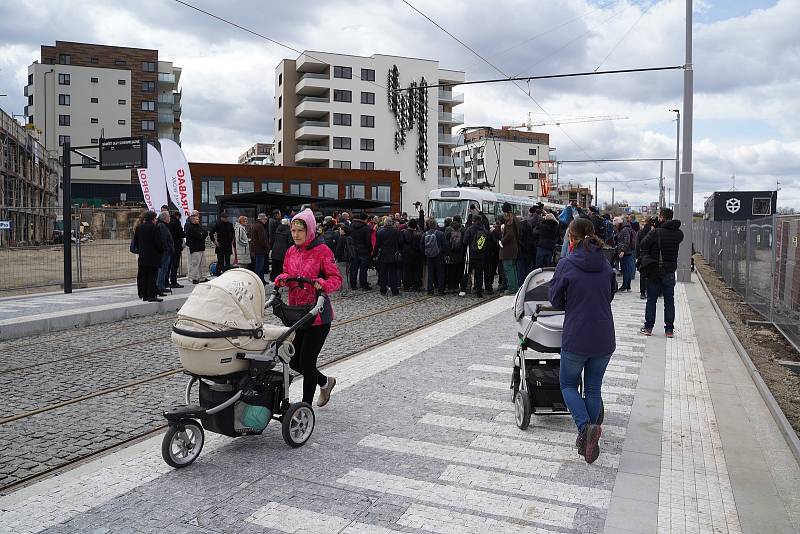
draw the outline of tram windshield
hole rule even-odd
[[[456,215],[461,216],[462,220],[466,220],[467,213],[469,202],[468,200],[450,200],[430,199],[428,207],[428,216],[435,218],[440,225],[442,224],[445,218],[451,218]]]

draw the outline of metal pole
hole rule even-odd
[[[611,204],[612,208],[612,210],[615,202],[615,190],[612,186],[612,200]]]
[[[692,51],[692,0],[686,0],[686,20],[685,53],[686,58],[684,74],[684,93],[683,150],[682,172],[680,176],[679,208],[680,212],[680,218],[684,235],[691,235],[693,204],[692,142],[693,106],[693,74]],[[691,282],[690,260],[691,252],[691,240],[684,239],[680,246],[678,261],[678,281],[685,282]]]
[[[663,165],[663,160],[660,160],[660,167],[659,190],[659,206],[662,208],[666,207],[665,204],[664,186]]]
[[[776,214],[773,212],[772,217],[771,246],[771,269],[770,300],[769,319],[770,323],[774,323],[775,290],[777,284],[775,268],[776,268],[776,255],[777,233],[777,227],[776,229],[777,221]]]
[[[746,252],[744,294],[744,299],[747,303],[749,299],[750,266],[750,257],[752,252],[751,235],[751,222],[749,218],[746,222]]]
[[[598,179],[596,176],[595,181],[595,191],[594,189],[595,194],[594,205],[597,206],[598,204],[598,200],[599,196],[598,191]]]
[[[72,255],[71,242],[72,236],[71,191],[71,156],[70,141],[65,141],[62,148],[62,165],[63,175],[62,198],[63,232],[63,286],[65,294],[72,293]]]
[[[681,123],[680,114],[680,110],[673,110],[677,113],[676,140],[676,146],[675,169],[675,183],[676,197],[678,196],[680,189],[679,190],[680,172],[680,127]]]

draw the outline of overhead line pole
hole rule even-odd
[[[683,124],[683,144],[682,167],[679,183],[679,217],[684,237],[679,249],[677,279],[681,282],[691,282],[690,264],[691,260],[692,239],[693,189],[692,156],[693,93],[692,33],[692,0],[686,0],[685,56],[684,83],[683,94],[684,99],[683,106],[684,117]]]

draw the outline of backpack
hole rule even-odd
[[[451,250],[455,252],[461,252],[463,244],[462,241],[462,232],[463,228],[458,229],[453,229],[450,235],[450,240]]]
[[[342,255],[345,262],[351,262],[357,256],[357,252],[353,240],[353,238],[349,236],[345,236],[343,239],[342,248]]]
[[[474,254],[481,255],[488,249],[489,245],[489,238],[488,234],[484,229],[476,230],[476,235],[475,239],[471,241],[470,246],[470,252]]]
[[[437,236],[435,230],[425,234],[424,241],[424,248],[425,256],[429,258],[433,258],[437,257],[440,253],[440,249]]]

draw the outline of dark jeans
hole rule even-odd
[[[473,274],[473,290],[476,295],[481,295],[482,293],[485,282],[484,272],[485,264],[484,259],[474,258],[470,260],[470,270]],[[485,289],[490,290],[492,286],[488,285]],[[465,282],[468,277],[465,275]]]
[[[177,251],[171,258],[170,262],[169,271],[169,285],[177,285],[177,275],[182,256],[181,252]]]
[[[527,276],[533,269],[533,258],[526,255],[519,255],[516,260],[517,278],[518,285],[522,285],[522,284]]]
[[[389,263],[381,262],[378,264],[379,278],[379,289],[382,294],[387,294],[387,283],[393,294],[397,295],[399,291],[397,263]]]
[[[403,289],[407,291],[412,290],[421,290],[422,286],[422,274],[423,260],[419,257],[414,257],[408,259],[404,258],[402,266],[402,281]]]
[[[633,254],[627,254],[621,259],[620,264],[623,276],[623,282],[619,290],[631,289],[631,283],[635,274],[635,259]]]
[[[553,250],[547,248],[537,247],[536,260],[535,264],[535,268],[549,267],[552,266]]]
[[[664,300],[664,312],[665,332],[672,332],[674,328],[675,313],[674,292],[676,282],[675,273],[670,273],[661,278],[652,279],[648,277],[647,284],[647,298],[645,316],[645,329],[651,329],[654,327],[656,318],[656,307],[659,295],[663,296]]]
[[[303,375],[303,394],[302,401],[311,405],[317,386],[324,387],[328,378],[317,369],[317,360],[331,327],[330,323],[322,325],[314,326],[297,332],[293,342],[295,353],[290,362],[290,368]]]
[[[224,271],[231,269],[231,253],[217,253],[217,272],[220,276]]]
[[[148,299],[157,297],[156,279],[159,268],[160,267],[139,265],[137,275],[137,289],[139,290],[141,298]]]
[[[272,259],[272,266],[270,272],[270,279],[273,283],[276,277],[283,273],[283,259]]]
[[[561,354],[559,379],[562,395],[579,432],[583,431],[585,424],[597,422],[602,403],[601,388],[605,371],[612,355],[600,356],[582,356],[562,350]],[[582,371],[584,388],[583,397],[578,390]]]
[[[645,276],[640,273],[639,280],[640,295],[646,295],[647,287],[647,280],[648,280]]]
[[[350,274],[350,284],[353,289],[360,287],[362,289],[367,289],[368,285],[367,278],[367,272],[370,262],[369,256],[357,256],[351,261]]]
[[[171,256],[165,252],[162,256],[161,264],[157,272],[157,280],[156,284],[159,290],[164,291],[167,284],[167,280],[170,269]]]
[[[465,265],[463,260],[459,261],[456,259],[453,263],[445,264],[446,278],[446,285],[447,289],[454,290],[460,287]]]
[[[254,256],[254,260],[255,270],[256,273],[263,282],[264,278],[266,263],[266,254],[259,254]]]
[[[434,258],[427,258],[427,291],[432,292],[436,286],[440,293],[444,293],[445,287],[445,265],[443,256],[441,255]]]

